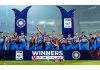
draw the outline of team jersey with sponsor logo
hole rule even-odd
[[[61,38],[60,41],[62,43],[64,43],[65,39],[66,38]]]
[[[72,44],[72,38],[70,36],[68,39],[67,37],[68,43],[68,44]]]
[[[20,36],[20,40],[21,42],[25,42],[26,40],[26,36]]]
[[[96,42],[100,42],[100,36],[97,36],[96,38]]]
[[[56,39],[55,36],[52,36],[52,40],[55,40]]]
[[[42,37],[38,37],[40,38],[37,38],[37,42],[38,44],[42,43]]]
[[[17,38],[18,37],[14,37],[12,40],[14,41],[12,42],[16,42]]]
[[[35,38],[31,38],[33,37],[30,38],[31,42],[35,42]]]
[[[45,41],[46,45],[47,45],[51,44],[49,39],[48,39]]]
[[[0,43],[4,42],[4,38],[6,38],[4,36],[0,36]]]
[[[87,36],[81,36],[80,38],[81,42],[86,43],[87,41]]]
[[[75,43],[79,43],[79,36],[74,36]]]
[[[93,38],[89,38],[89,43],[90,45],[95,43],[95,38],[91,37]]]

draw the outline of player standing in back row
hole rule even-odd
[[[82,34],[80,37],[80,48],[78,49],[83,50],[89,50],[88,43],[88,39],[84,32],[80,33]]]
[[[77,32],[76,31],[74,38],[74,47],[73,45],[74,50],[79,50],[79,36]]]
[[[21,36],[19,36],[19,44],[20,48],[19,46],[20,50],[28,50],[28,48],[27,44],[28,40],[26,36],[25,36],[23,31],[21,31]]]
[[[100,33],[98,32],[96,32],[96,49],[99,50],[100,50]]]

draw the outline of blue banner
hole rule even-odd
[[[21,11],[20,11],[17,9],[13,8],[12,10],[14,11],[15,15],[15,32],[19,33],[18,34],[18,36],[20,36],[20,32],[23,31],[26,36],[27,34],[27,13],[29,9],[31,6],[29,6],[27,7]]]
[[[72,38],[74,35],[74,19],[73,18],[75,9],[73,9],[69,11],[67,11],[63,8],[59,6],[57,6],[60,10],[61,11],[62,19],[62,34],[64,34],[65,39],[69,33],[70,35],[71,33]]]
[[[87,50],[81,51],[70,50],[64,51],[60,51],[62,50],[56,51],[30,51],[32,50],[18,51],[9,50],[7,51],[0,51],[0,60],[31,60],[36,59],[40,60],[41,59],[42,60],[47,59],[45,60],[49,59],[56,60],[54,59],[59,58],[63,60],[100,60],[100,51],[99,50],[93,51],[85,51]]]

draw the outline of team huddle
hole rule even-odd
[[[81,34],[81,36],[79,36],[77,32],[75,34],[73,38],[72,39],[71,34],[68,34],[68,37],[66,38],[65,39],[63,34],[61,34],[60,39],[56,34],[54,30],[50,35],[45,34],[47,33],[46,32],[42,32],[37,28],[39,32],[40,33],[35,34],[31,34],[31,36],[29,40],[26,36],[25,36],[23,31],[21,31],[21,36],[18,36],[16,32],[12,35],[14,36],[10,36],[9,32],[8,34],[7,32],[6,36],[4,36],[3,32],[0,32],[0,50],[99,50],[100,48],[100,33],[98,32],[96,32],[96,36],[94,38],[93,34],[89,34],[89,37],[87,37],[83,31]]]

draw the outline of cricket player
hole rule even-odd
[[[62,50],[66,50],[66,39],[65,39],[63,34],[61,34],[60,45],[60,49]]]
[[[95,39],[92,34],[91,32],[89,35],[88,42],[89,40],[89,49],[92,50],[96,50]]]
[[[44,40],[46,37],[46,32],[42,32],[37,25],[36,28],[38,30],[42,37],[42,50],[45,50],[45,44]]]
[[[55,44],[56,44],[58,36],[56,35],[55,31],[52,31],[51,35],[50,36],[52,44],[52,50],[55,50],[56,48]]]
[[[73,46],[74,50],[79,50],[79,36],[77,32],[76,31],[74,38],[74,45]]]
[[[54,48],[55,50],[59,50],[60,39],[58,37],[55,39]]]
[[[37,32],[36,43],[36,50],[42,50],[42,38],[41,34],[38,34]]]
[[[67,46],[66,50],[73,50],[73,42],[72,44],[73,38],[72,39],[71,34],[68,34],[67,40],[68,42],[66,46]]]
[[[50,35],[46,35],[46,38],[44,39],[45,43],[45,47],[46,45],[45,50],[52,50],[51,47],[51,40],[49,36]]]
[[[11,50],[18,50],[18,36],[16,31],[11,38]]]
[[[96,49],[99,50],[100,48],[100,33],[98,32],[96,32]]]
[[[33,34],[31,34],[31,39],[30,37],[29,44],[30,50],[35,50],[36,49],[35,44],[36,46],[36,42],[35,35]]]
[[[21,36],[19,36],[19,46],[20,50],[28,50],[28,48],[27,44],[28,40],[26,36],[25,36],[23,31],[21,31]]]
[[[0,32],[0,50],[3,50],[5,38],[3,35],[3,32]]]
[[[10,50],[11,48],[11,37],[9,33],[7,33],[5,39],[5,41],[4,48],[2,49],[6,50]]]
[[[78,49],[83,50],[89,50],[88,43],[88,39],[84,32],[80,33],[82,34],[80,37],[80,48]]]

